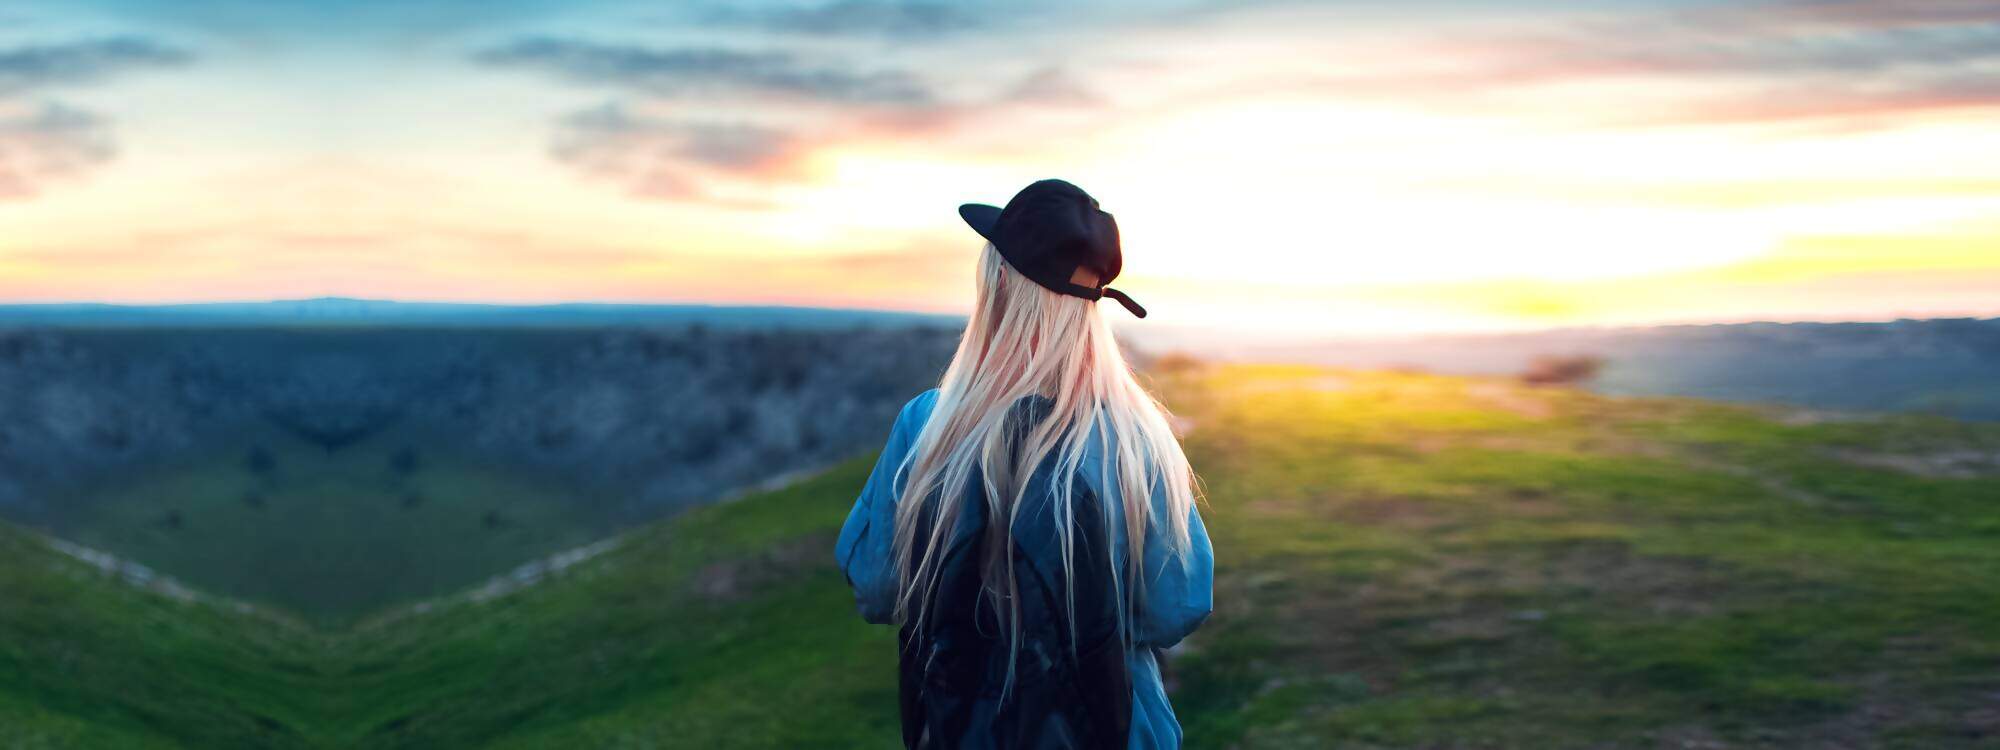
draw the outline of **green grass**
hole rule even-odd
[[[290,668],[299,654],[312,654],[314,635],[295,624],[212,605],[184,602],[121,584],[50,549],[37,537],[0,527],[0,656],[0,747],[217,747],[283,744],[299,721],[311,713],[304,694],[312,683]]]
[[[1899,471],[1913,457],[2000,450],[1997,427],[1921,418],[1815,422],[1772,411],[1677,400],[1616,400],[1490,381],[1284,368],[1235,368],[1173,375],[1159,385],[1192,427],[1186,446],[1209,491],[1205,511],[1218,553],[1217,614],[1173,656],[1168,673],[1191,748],[1993,747],[2000,733],[2000,480],[1991,473]],[[896,744],[893,633],[860,623],[831,557],[832,539],[868,466],[859,460],[785,490],[703,509],[627,534],[616,548],[540,584],[487,602],[441,601],[423,612],[401,609],[334,630],[216,603],[182,603],[105,580],[19,532],[0,535],[0,747],[884,747]]]
[[[1843,451],[1903,452],[2000,446],[2000,430],[1925,419],[1790,425],[1754,410],[1672,400],[1614,401],[1579,394],[1437,378],[1356,374],[1329,388],[1320,372],[1226,372],[1180,386],[1199,394],[1189,451],[1212,491],[1211,526],[1223,565],[1222,609],[1178,665],[1192,688],[1179,701],[1194,746],[1582,747],[1651,746],[1675,739],[1761,747],[1884,745],[1972,747],[2000,741],[1992,696],[2000,681],[2000,543],[1989,526],[2000,513],[2000,480],[1927,478],[1858,466]]]
[[[273,429],[200,452],[197,458],[120,476],[65,503],[76,510],[50,524],[56,534],[142,563],[209,591],[283,608],[332,627],[394,603],[451,592],[538,556],[587,543],[609,532],[608,513],[580,491],[459,455],[444,441],[394,431],[330,452]],[[269,459],[261,469],[250,468],[253,450]],[[407,448],[414,460],[399,469],[394,459]]]

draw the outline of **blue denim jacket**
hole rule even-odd
[[[1165,535],[1164,499],[1156,496],[1152,505],[1154,515],[1144,547],[1145,605],[1133,624],[1134,643],[1127,657],[1133,688],[1130,749],[1178,748],[1182,731],[1167,699],[1153,650],[1172,647],[1198,627],[1212,610],[1213,557],[1209,538],[1198,512],[1189,510],[1190,553],[1185,560],[1169,556]],[[859,611],[869,623],[888,624],[892,620],[898,580],[892,556],[894,517],[899,491],[894,475],[935,408],[938,392],[932,389],[909,402],[899,415],[884,450],[845,523],[836,546],[836,557],[855,592]],[[1116,475],[1107,476],[1099,459],[1106,437],[1094,433],[1081,468],[1092,488],[1108,499],[1118,496]],[[1122,524],[1114,524],[1118,536],[1110,545],[1115,552],[1126,549]]]

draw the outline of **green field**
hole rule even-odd
[[[332,452],[270,427],[172,462],[118,475],[80,492],[62,505],[81,509],[58,517],[49,525],[55,535],[132,559],[215,593],[281,608],[328,626],[340,626],[359,614],[418,598],[449,593],[535,557],[591,542],[613,528],[602,506],[574,488],[475,458],[452,448],[449,440],[396,428]]]
[[[1164,374],[1161,389],[1188,426],[1187,448],[1209,491],[1205,511],[1218,553],[1217,614],[1171,659],[1170,682],[1193,748],[1977,748],[2000,744],[2000,427],[1924,418],[1865,419],[1674,400],[1617,400],[1497,381],[1291,368],[1236,368]],[[707,508],[626,534],[614,549],[523,590],[486,601],[453,598],[336,628],[223,602],[181,601],[110,580],[18,531],[0,531],[0,747],[887,747],[896,743],[892,632],[860,624],[829,552],[867,463],[859,460],[787,489]]]

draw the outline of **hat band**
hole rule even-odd
[[[1030,272],[1021,268],[1005,258],[1003,253],[1002,261],[1031,281],[1045,288],[1058,293],[1094,301],[1109,297],[1120,303],[1127,311],[1136,317],[1144,319],[1147,315],[1147,310],[1123,292],[1109,287],[1096,288],[1079,285],[1065,279],[1043,278],[1048,274]]]
[[[1072,283],[1064,283],[1061,288],[1056,288],[1052,290],[1093,301],[1108,297],[1116,301],[1135,317],[1142,318],[1147,317],[1147,310],[1122,291],[1107,286],[1100,289],[1083,286]]]
[[[1102,295],[1110,297],[1117,301],[1129,312],[1136,317],[1143,318],[1147,317],[1147,311],[1130,297],[1121,291],[1106,286],[1102,291]]]

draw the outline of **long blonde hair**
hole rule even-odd
[[[1144,595],[1144,544],[1151,524],[1163,522],[1170,555],[1185,563],[1189,544],[1188,516],[1194,501],[1194,477],[1162,407],[1136,379],[1094,302],[1049,291],[1011,269],[989,242],[981,255],[975,307],[954,357],[942,380],[934,411],[899,470],[902,489],[896,511],[894,544],[899,576],[897,621],[922,623],[952,533],[978,476],[987,522],[983,588],[1008,627],[1010,648],[1019,649],[1020,608],[1014,596],[1012,531],[1031,477],[1049,456],[1055,458],[1050,490],[1065,580],[1074,580],[1072,522],[1075,511],[1071,489],[1089,451],[1097,454],[1102,476],[1116,488],[1099,488],[1107,531],[1122,523],[1126,542],[1125,571],[1114,570],[1120,622]],[[1054,408],[1024,432],[1011,416],[1020,399],[1041,396]],[[1164,498],[1163,508],[1152,508],[1155,495]],[[1101,450],[1086,451],[1094,438]]]

